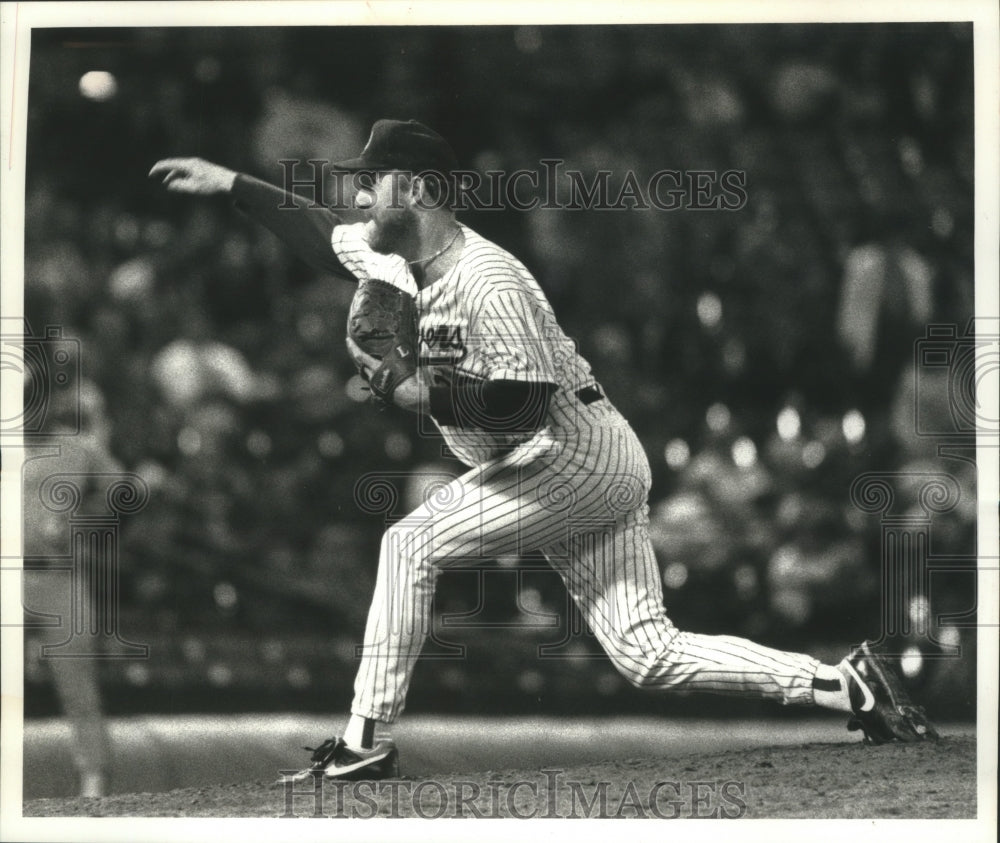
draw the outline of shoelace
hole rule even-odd
[[[303,747],[304,750],[312,753],[311,761],[316,762],[325,761],[328,756],[336,749],[339,739],[335,738],[328,739],[317,748]]]

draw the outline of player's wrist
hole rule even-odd
[[[220,175],[219,183],[220,191],[227,194],[233,194],[236,181],[240,174],[236,171],[223,168],[223,171]]]
[[[250,200],[256,199],[263,191],[272,186],[244,173],[236,171],[228,171],[224,190],[238,199],[244,198]]]

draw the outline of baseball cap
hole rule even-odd
[[[444,174],[450,173],[458,168],[457,157],[445,139],[428,127],[412,119],[407,121],[380,119],[374,124],[369,137],[360,156],[333,164],[334,169],[345,171],[381,170],[399,170],[411,172],[433,171]]]

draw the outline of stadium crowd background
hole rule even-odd
[[[122,524],[122,634],[151,646],[150,658],[100,664],[106,706],[111,712],[269,709],[342,711],[347,704],[385,516],[356,497],[360,477],[380,472],[397,488],[392,516],[404,514],[441,476],[461,472],[434,437],[418,435],[412,416],[368,405],[342,344],[352,284],[317,276],[223,200],[169,196],[145,177],[154,160],[194,154],[280,183],[279,159],[333,160],[355,154],[378,116],[416,117],[449,137],[463,164],[481,170],[536,169],[545,157],[582,171],[745,170],[748,204],[738,211],[548,210],[468,213],[461,218],[514,253],[534,272],[608,394],[638,431],[653,464],[652,532],[663,568],[667,613],[682,628],[740,635],[834,659],[851,643],[880,632],[880,520],[851,504],[850,482],[865,471],[937,471],[953,475],[963,488],[959,506],[933,519],[933,554],[975,554],[975,471],[969,463],[935,457],[934,441],[914,436],[915,409],[947,427],[947,374],[913,371],[914,345],[930,322],[966,325],[973,312],[973,134],[971,25],[919,25],[107,30],[34,30],[29,94],[25,308],[34,330],[57,324],[82,343],[84,417],[124,467],[145,478],[151,503]],[[409,710],[504,711],[684,711],[689,703],[629,689],[586,635],[566,635],[567,599],[560,583],[538,560],[503,559],[441,577],[438,608],[467,622],[440,628],[428,651],[441,657],[417,671]],[[974,717],[973,631],[952,625],[933,634],[964,649],[963,659],[933,660],[925,637],[911,641],[925,652],[904,666],[934,712]],[[976,601],[970,576],[936,576],[930,604],[911,605],[911,618],[969,609]],[[45,666],[29,643],[26,657],[27,715],[54,711]],[[915,407],[915,378],[927,378],[930,405]],[[917,505],[913,489],[901,489],[900,512]],[[558,658],[538,659],[537,645],[550,644]],[[461,658],[447,657],[455,641],[468,649]],[[697,699],[698,710],[729,703]]]

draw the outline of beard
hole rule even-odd
[[[382,254],[402,254],[404,250],[416,246],[420,240],[417,234],[417,222],[412,212],[404,209],[393,209],[378,217],[370,219],[366,225],[366,238],[371,249]]]

